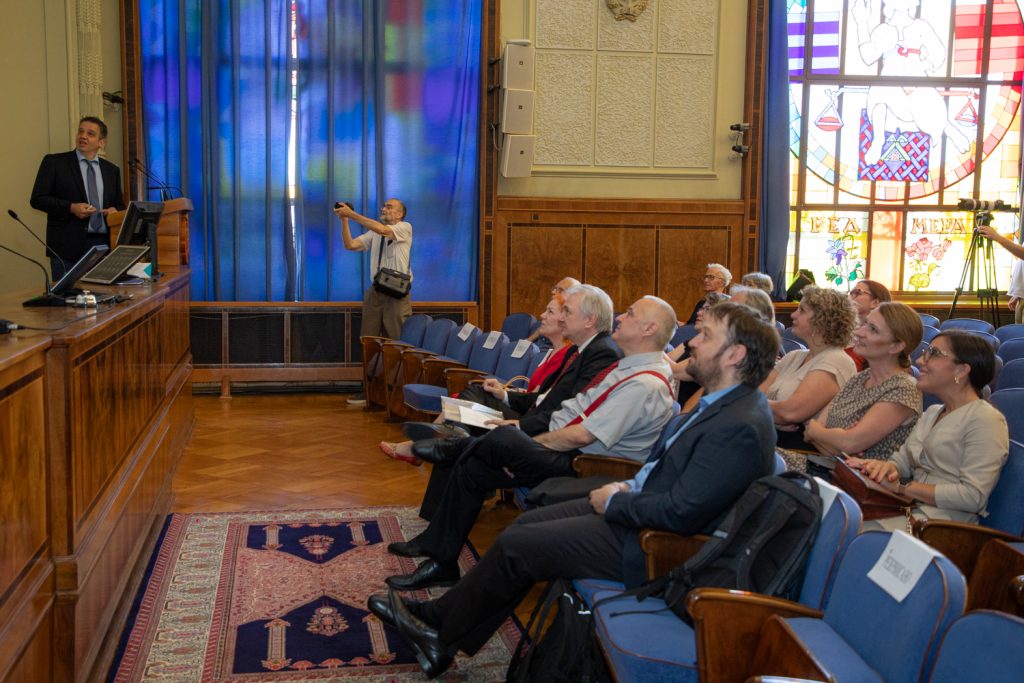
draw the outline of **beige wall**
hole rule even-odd
[[[598,198],[740,199],[742,162],[731,150],[734,142],[729,125],[742,121],[746,51],[747,4],[745,0],[719,0],[713,4],[717,7],[717,35],[707,38],[717,69],[710,95],[714,103],[710,131],[704,140],[686,140],[699,146],[702,158],[710,157],[710,163],[701,162],[690,167],[613,168],[608,166],[549,166],[536,163],[531,178],[499,179],[498,194],[506,196],[538,196]],[[500,35],[502,41],[526,37],[538,45],[537,10],[539,4],[549,13],[569,13],[591,23],[589,30],[626,34],[635,28],[626,21],[616,24],[602,1],[567,0],[568,5],[556,0],[501,0]],[[709,18],[705,3],[692,3],[687,0],[666,0],[657,6],[652,2],[640,20],[672,21],[672,25],[654,25],[653,33],[658,36],[660,28],[678,31],[690,12],[704,26]],[[656,62],[666,55],[655,56],[658,51],[626,44],[622,49],[609,51],[568,48],[557,52],[572,57],[602,59]],[[602,130],[599,84],[596,89],[594,119],[588,122],[577,116],[568,122],[565,135],[589,128],[594,137],[596,149],[601,146],[600,136],[616,136],[616,130]],[[534,134],[538,135],[538,149],[544,132],[535,112]],[[643,145],[650,143],[642,123],[639,128]],[[578,73],[566,74],[566,83],[575,82]],[[657,81],[655,74],[636,80]],[[557,123],[549,134],[560,135]],[[534,84],[543,79],[539,71]],[[537,113],[542,109],[538,96]]]
[[[0,108],[0,126],[5,138],[3,161],[0,168],[0,243],[49,265],[43,247],[5,214],[12,208],[41,239],[45,237],[45,215],[29,206],[30,191],[43,154],[73,149],[73,128],[79,117],[75,79],[69,76],[75,70],[75,0],[36,0],[32,2],[5,2],[4,19],[7,29],[0,44],[0,91],[6,94],[4,106]],[[118,0],[102,0],[103,90],[120,91],[120,33]],[[0,293],[19,291],[42,293],[42,273],[31,263],[0,250]],[[81,112],[100,115],[108,124],[107,158],[121,167],[123,155],[121,113],[105,106],[102,112]]]

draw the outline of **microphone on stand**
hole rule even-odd
[[[183,194],[180,188],[167,184],[154,175],[137,157],[132,157],[129,161],[130,166],[137,169],[156,186],[154,187],[147,187],[147,192],[155,189],[159,189],[161,194],[161,201],[167,201],[170,197],[170,189],[176,190],[181,197]]]
[[[63,268],[63,272],[67,272],[67,264],[52,248],[36,235],[37,234],[26,225],[12,209],[8,209],[7,214],[24,227],[39,243],[43,245],[45,249],[61,263]]]
[[[33,298],[23,302],[23,306],[31,307],[46,306],[62,306],[66,305],[64,298],[53,294],[48,270],[38,261],[0,244],[0,248],[35,264],[44,272],[45,294]]]

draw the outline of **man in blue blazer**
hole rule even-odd
[[[30,203],[32,207],[47,214],[46,244],[61,258],[50,257],[53,280],[57,280],[63,275],[65,266],[70,267],[93,245],[110,243],[105,217],[110,213],[124,208],[120,172],[116,165],[99,157],[99,152],[106,146],[107,126],[99,118],[88,116],[80,120],[76,137],[76,149],[68,152],[46,155],[41,162],[33,188]]]
[[[536,582],[556,578],[603,578],[637,585],[644,580],[644,561],[638,540],[641,529],[652,528],[684,534],[711,533],[735,501],[759,477],[771,474],[776,436],[772,416],[764,396],[756,389],[773,367],[780,343],[775,328],[746,306],[725,303],[709,309],[691,346],[690,372],[706,392],[697,409],[668,422],[662,440],[633,480],[609,484],[590,493],[590,498],[525,512],[499,536],[492,548],[452,589],[436,600],[416,604],[401,598],[395,591],[370,597],[367,608],[382,620],[395,626],[430,678],[448,669],[456,650],[475,655]]]

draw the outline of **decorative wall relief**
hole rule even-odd
[[[649,0],[606,0],[606,4],[608,8],[612,13],[617,21],[628,20],[634,23],[640,15],[648,8]]]

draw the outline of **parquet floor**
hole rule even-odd
[[[214,395],[194,396],[196,423],[192,439],[174,477],[172,510],[181,513],[314,508],[337,508],[373,505],[418,505],[429,476],[429,466],[415,467],[384,457],[376,446],[380,440],[396,441],[404,438],[397,424],[384,423],[384,412],[365,412],[360,408],[347,406],[343,394],[238,394],[225,401]],[[475,547],[483,554],[499,533],[518,513],[508,506],[487,505],[470,537]],[[525,623],[539,590],[535,592],[517,611]]]

